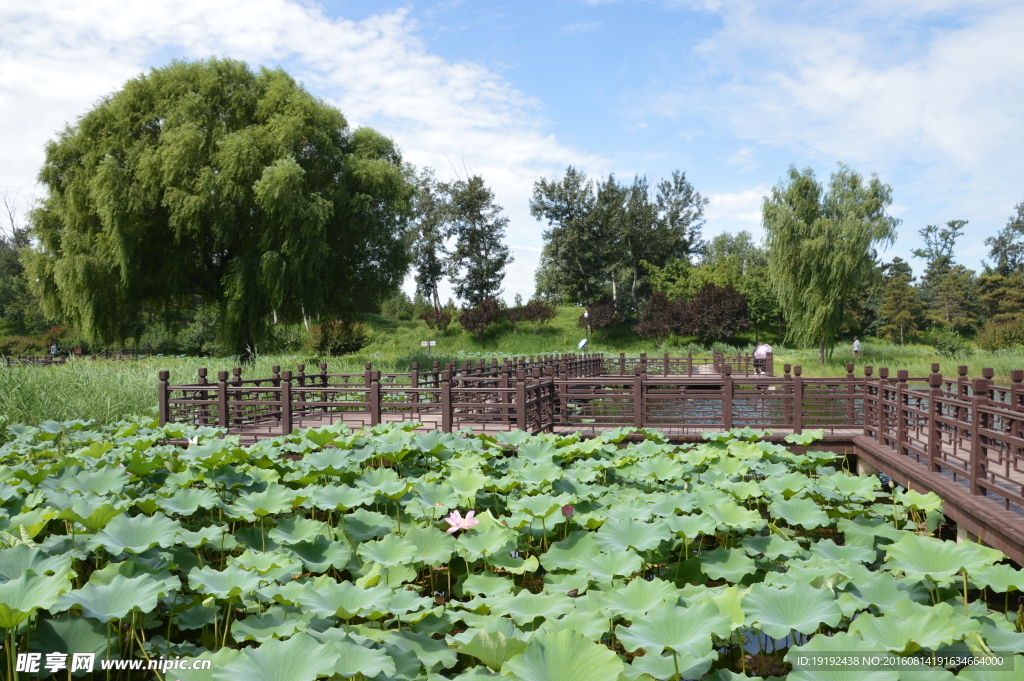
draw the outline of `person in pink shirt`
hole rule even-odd
[[[766,374],[767,359],[772,351],[772,347],[768,343],[763,343],[757,346],[753,354],[755,371],[759,374]]]

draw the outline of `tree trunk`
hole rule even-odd
[[[901,337],[901,347],[905,345],[904,334],[904,325],[902,324],[900,325]]]
[[[613,273],[612,280],[612,285],[613,303],[617,304],[617,291],[616,278]]]
[[[825,365],[825,340],[823,336],[819,341],[818,348],[819,361],[819,365]]]
[[[634,267],[632,280],[631,293],[634,309],[638,309],[637,294],[637,272]]]

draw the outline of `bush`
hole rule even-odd
[[[661,291],[655,291],[641,310],[639,323],[633,329],[641,338],[659,340],[667,338],[677,327],[679,315],[679,305],[677,301],[670,301]]]
[[[552,304],[536,299],[530,301],[523,309],[523,317],[524,321],[538,323],[541,327],[557,315],[557,308]]]
[[[501,318],[503,312],[499,303],[493,298],[483,300],[478,306],[463,309],[459,314],[458,320],[463,329],[479,338],[483,335],[490,323]]]
[[[971,346],[957,333],[940,329],[936,329],[928,333],[923,337],[926,343],[935,347],[938,354],[945,357],[958,358],[965,358],[970,357],[973,353]]]
[[[33,356],[47,354],[49,346],[44,344],[42,339],[26,336],[7,336],[0,339],[0,355],[8,357]]]
[[[60,345],[60,341],[64,340],[68,335],[68,330],[66,326],[61,325],[57,326],[52,326],[45,331],[42,335],[42,341],[44,346],[48,348],[54,344]]]
[[[577,325],[581,328],[586,328],[588,319],[592,329],[607,330],[624,321],[624,316],[618,308],[616,303],[610,296],[606,296],[586,308],[590,318],[580,315]],[[600,337],[602,341],[607,334],[603,333]]]
[[[748,329],[751,324],[748,314],[748,306],[745,297],[730,286],[719,287],[708,281],[696,292],[691,300],[680,304],[677,332],[693,335],[703,344],[713,341],[730,341],[738,332]]]
[[[318,356],[351,354],[363,348],[371,342],[370,334],[364,329],[362,324],[337,320],[323,322],[311,328],[307,342],[307,346],[310,351]]]
[[[993,351],[1004,349],[1016,349],[1024,346],[1024,320],[1014,320],[1005,322],[988,322],[978,334],[975,341],[982,350]]]
[[[446,330],[450,324],[453,317],[451,313],[443,309],[438,311],[431,310],[421,315],[422,318],[430,329],[438,332],[442,332]]]
[[[413,319],[416,311],[416,306],[403,291],[391,299],[384,302],[381,307],[381,313],[386,316],[397,318],[400,320],[407,321]]]

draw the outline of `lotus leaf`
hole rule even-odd
[[[886,561],[890,563],[893,572],[903,573],[912,579],[921,579],[928,578],[936,582],[945,582],[965,568],[971,573],[975,570],[1002,558],[1001,552],[972,544],[959,545],[954,542],[940,540],[908,533],[895,543],[886,547]]]
[[[159,497],[156,502],[165,512],[182,516],[191,515],[201,508],[206,509],[220,508],[222,504],[219,495],[212,489],[184,488],[176,491],[169,497]]]
[[[755,584],[743,600],[748,624],[755,624],[765,633],[774,638],[783,639],[794,630],[804,634],[812,634],[822,623],[832,626],[837,625],[842,617],[842,613],[835,601],[833,594],[827,590],[814,588],[806,584],[798,583],[786,589],[771,588],[760,584]]]
[[[646,674],[655,679],[670,679],[678,677],[684,679],[700,679],[704,677],[717,655],[713,653],[699,659],[687,654],[677,655],[670,651],[659,655],[646,655],[635,658],[626,670],[626,677],[642,674]],[[745,681],[749,681],[749,677],[743,677]]]
[[[51,619],[40,619],[33,632],[30,644],[30,650],[45,655],[53,653],[66,653],[70,651],[95,654],[98,659],[106,659],[107,633],[107,626],[95,619],[72,614],[67,614]]]
[[[818,486],[823,489],[831,491],[845,498],[854,498],[869,501],[875,500],[875,491],[880,488],[880,480],[875,476],[852,476],[840,471],[830,475],[823,475],[818,480]]]
[[[92,493],[101,496],[105,496],[120,493],[125,485],[129,484],[129,476],[122,467],[108,466],[91,470],[82,470],[62,482],[62,488],[67,491],[73,491],[85,494]]]
[[[11,580],[19,578],[27,571],[31,571],[37,575],[54,574],[67,574],[71,568],[71,555],[60,555],[52,556],[41,550],[24,544],[20,544],[6,549],[0,549],[0,576],[5,580]]]
[[[479,527],[463,532],[456,542],[456,547],[459,552],[465,551],[470,558],[475,560],[485,556],[492,556],[505,547],[513,537],[511,531],[492,523],[485,531],[479,531]]]
[[[531,555],[525,558],[521,557],[514,557],[511,550],[508,551],[500,551],[493,555],[487,558],[488,564],[493,568],[499,568],[511,574],[520,575],[529,572],[535,572],[539,567],[538,557]]]
[[[754,560],[750,558],[740,549],[727,549],[720,547],[712,551],[703,553],[700,558],[701,570],[712,579],[724,579],[735,582],[740,580],[747,575],[755,572],[757,568]]]
[[[765,526],[767,522],[757,512],[745,509],[732,501],[720,501],[706,506],[702,504],[705,513],[715,520],[719,528],[725,529],[748,530],[759,530]]]
[[[0,629],[11,629],[30,617],[33,612],[40,608],[49,608],[58,602],[62,595],[72,587],[66,575],[61,573],[48,576],[39,575],[29,570],[20,576],[0,584]]]
[[[1001,593],[1015,590],[1024,591],[1024,572],[1018,570],[1010,565],[1002,564],[981,566],[970,573],[970,578],[977,586],[989,588],[995,592]]]
[[[240,518],[251,521],[263,516],[279,514],[291,509],[293,502],[297,496],[295,492],[277,483],[271,483],[264,491],[246,495],[240,497],[230,506],[225,509],[226,514],[232,518]]]
[[[744,551],[750,556],[763,555],[768,558],[775,559],[781,556],[797,557],[803,554],[804,550],[798,542],[784,539],[775,533],[768,536],[750,536],[744,537],[742,543]]]
[[[253,571],[267,579],[276,578],[299,571],[299,563],[287,555],[275,551],[267,552],[259,552],[248,549],[238,556],[228,558],[228,565],[236,565],[246,570]]]
[[[858,634],[865,640],[897,653],[912,653],[924,648],[935,650],[962,638],[968,632],[958,632],[956,626],[950,619],[952,609],[948,604],[942,603],[926,612],[917,613],[904,618],[893,612],[882,616],[862,615],[852,622],[848,632]]]
[[[85,615],[103,622],[123,618],[132,611],[147,612],[154,610],[160,597],[167,595],[170,582],[149,574],[140,574],[133,578],[118,574],[108,584],[98,585],[91,582],[80,588],[61,595],[51,610],[66,610],[79,607]],[[172,578],[176,583],[178,578]]]
[[[577,574],[584,574],[599,582],[610,582],[615,576],[629,576],[643,568],[643,562],[638,554],[631,550],[612,553],[601,553],[595,556],[579,561],[576,570]]]
[[[400,656],[395,653],[393,649],[398,649],[418,660],[425,666],[429,668],[440,665],[448,669],[457,663],[457,653],[442,642],[432,639],[426,635],[403,630],[401,631],[375,632],[385,645],[393,659],[399,660]]]
[[[188,575],[189,586],[199,592],[209,594],[221,599],[230,598],[255,591],[263,580],[258,573],[243,569],[237,565],[231,565],[222,571],[218,571],[208,566],[201,568],[193,568]]]
[[[346,534],[355,542],[362,542],[372,539],[383,537],[390,533],[395,525],[394,519],[386,515],[367,510],[368,509],[360,508],[344,516],[342,521]]]
[[[363,488],[340,485],[314,488],[310,496],[311,503],[317,508],[324,510],[334,510],[347,511],[360,506],[373,500],[373,493]]]
[[[105,526],[112,520],[123,513],[125,506],[121,504],[116,504],[107,503],[107,498],[85,497],[80,497],[74,501],[71,507],[63,510],[57,518],[71,520],[94,532],[99,530]]]
[[[598,555],[600,548],[592,533],[581,531],[573,531],[563,540],[552,544],[544,554],[540,556],[540,562],[546,570],[572,570],[576,569],[578,561]]]
[[[405,534],[405,539],[411,542],[415,548],[415,560],[430,566],[438,566],[447,562],[455,550],[455,541],[452,535],[432,527],[414,527]]]
[[[773,516],[784,519],[789,526],[798,525],[807,529],[811,529],[830,524],[829,518],[813,500],[806,498],[794,498],[786,500],[778,500],[771,503],[771,511]]]
[[[645,551],[655,549],[664,541],[670,538],[669,528],[661,521],[650,523],[640,522],[633,520],[622,520],[616,521],[608,520],[596,534],[596,541],[603,551],[609,553],[631,549],[639,551]]]
[[[556,593],[552,594],[545,593],[537,594],[524,590],[513,596],[501,597],[493,602],[491,608],[492,612],[499,615],[509,615],[520,626],[531,623],[538,617],[549,619],[557,618],[572,611],[574,607],[572,600],[565,595]]]
[[[458,649],[460,653],[474,657],[495,671],[500,671],[503,665],[507,660],[524,651],[527,646],[526,642],[518,638],[508,638],[500,632],[478,631],[469,642]]]
[[[232,622],[230,628],[231,634],[236,642],[255,641],[260,643],[275,638],[282,639],[290,637],[305,627],[302,621],[293,617],[279,618],[274,614],[261,613],[251,615],[242,620],[236,620]]]
[[[659,655],[666,649],[679,654],[689,655],[695,658],[703,658],[711,653],[714,645],[712,634],[722,637],[728,636],[731,631],[729,618],[722,615],[714,603],[707,602],[689,609],[670,604],[651,612],[648,616],[625,627],[616,627],[616,634],[627,651],[634,651],[642,647],[648,655]]]
[[[832,667],[822,670],[818,669],[808,670],[800,667],[798,663],[799,657],[809,657],[825,655],[886,654],[885,649],[873,643],[864,641],[855,635],[844,632],[840,632],[832,636],[816,635],[805,645],[797,647],[791,647],[785,658],[794,665],[794,670],[789,675],[786,681],[899,681],[898,672],[891,668],[873,669]]]
[[[503,671],[511,671],[517,681],[589,681],[617,679],[624,670],[623,664],[616,654],[606,647],[595,643],[579,633],[568,629],[551,633],[540,634],[533,639],[522,654],[507,660],[502,667]]]
[[[311,541],[305,541],[292,544],[283,549],[284,553],[301,561],[307,570],[316,573],[322,573],[333,567],[341,570],[348,562],[352,556],[352,551],[343,542],[333,541],[322,535],[318,535]]]
[[[268,640],[257,648],[245,648],[242,654],[221,667],[213,669],[213,680],[218,681],[312,681],[319,676],[333,674],[341,654],[335,644],[322,644],[307,634],[299,633],[286,640]]]
[[[820,555],[836,561],[852,561],[869,564],[874,563],[877,557],[875,551],[871,549],[856,545],[838,546],[830,539],[826,539],[812,544],[810,550],[812,553]]]
[[[310,584],[298,597],[298,603],[321,617],[337,617],[347,620],[360,616],[370,619],[378,619],[384,615],[392,597],[392,591],[385,586],[375,586],[368,589],[363,589],[350,582],[330,582],[319,588],[313,588]]]
[[[607,611],[628,620],[632,620],[662,606],[667,602],[673,603],[679,598],[676,588],[664,580],[656,579],[650,581],[643,579],[633,579],[624,588],[616,589],[603,595],[602,604]]]
[[[177,616],[176,621],[177,627],[181,630],[188,630],[199,629],[215,621],[214,609],[201,605],[195,605],[181,612]]]
[[[839,519],[836,526],[844,535],[844,544],[862,546],[868,548],[874,548],[877,539],[884,539],[888,543],[898,541],[909,532],[895,528],[892,524],[881,518],[873,518],[857,517],[853,519]]]
[[[339,656],[334,671],[343,677],[350,678],[357,675],[361,675],[365,678],[371,678],[382,674],[387,678],[393,678],[396,673],[395,661],[383,650],[372,648],[358,644],[350,640],[344,640],[335,644]]]

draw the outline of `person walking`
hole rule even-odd
[[[855,336],[852,347],[854,357],[859,359],[860,354],[860,350],[861,344],[858,337]]]
[[[754,367],[757,374],[766,374],[767,359],[773,348],[765,342],[756,347],[753,355],[754,359]]]
[[[51,347],[50,350],[51,359],[56,360],[59,350],[58,351],[58,347],[55,342]]]

